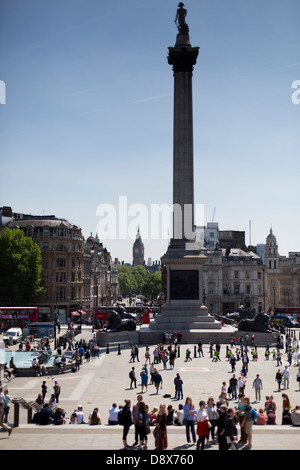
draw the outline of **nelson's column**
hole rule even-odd
[[[208,314],[208,308],[202,305],[203,291],[202,267],[207,258],[200,250],[195,238],[194,223],[194,183],[193,126],[192,75],[198,57],[199,47],[192,47],[190,43],[189,28],[186,22],[186,11],[183,3],[179,3],[175,20],[178,30],[175,47],[169,47],[168,62],[173,67],[174,79],[173,151],[173,235],[166,253],[162,258],[161,262],[166,278],[166,302],[163,306],[161,314],[156,316],[155,321],[151,322],[149,329],[164,331],[184,331],[188,333],[201,329],[221,329],[221,324]]]

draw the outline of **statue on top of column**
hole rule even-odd
[[[189,32],[189,28],[185,20],[185,18],[187,14],[187,10],[183,8],[185,6],[184,5],[181,1],[178,6],[179,7],[177,10],[175,21],[176,24],[178,29],[179,33],[186,34]]]

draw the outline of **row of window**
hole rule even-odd
[[[233,273],[233,278],[236,279],[243,279],[243,278],[247,279],[251,279],[251,277],[253,278],[250,271],[241,271],[235,270]],[[223,271],[223,279],[229,279],[231,278],[230,274],[232,273],[229,271]],[[208,274],[208,279],[214,279],[214,273],[213,271],[209,271]],[[257,278],[260,280],[262,278],[262,274],[259,270],[257,273]],[[242,274],[243,272],[245,275],[244,277]]]

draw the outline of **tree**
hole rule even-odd
[[[128,266],[123,265],[119,267],[118,278],[119,286],[119,290],[122,295],[127,295],[127,294],[135,292],[136,288],[136,284],[131,272]]]
[[[40,299],[44,289],[43,285],[42,268],[42,258],[40,248],[30,237],[26,237],[22,230],[5,228],[0,235],[0,301],[2,305],[29,305],[34,303]]]
[[[149,273],[147,277],[145,279],[142,286],[142,294],[152,299],[157,297],[161,291],[161,273],[162,272],[158,271],[152,274]]]
[[[142,293],[142,286],[149,273],[145,267],[146,266],[138,265],[133,266],[127,265],[120,265],[118,268],[119,272],[118,273],[119,289],[120,293],[124,295],[129,294],[136,294],[138,295]]]

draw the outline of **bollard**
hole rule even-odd
[[[177,349],[178,355],[177,356],[179,359],[180,355],[180,347],[178,344]]]
[[[196,358],[197,357],[196,352],[196,345],[194,345],[194,358]]]
[[[109,343],[107,343],[106,354],[109,354]]]
[[[19,411],[20,407],[19,403],[14,403],[14,428],[19,427]]]
[[[32,422],[32,408],[30,408],[32,407],[28,408],[27,413],[27,424],[31,424]]]
[[[119,342],[118,347],[118,355],[121,355],[120,344]]]

